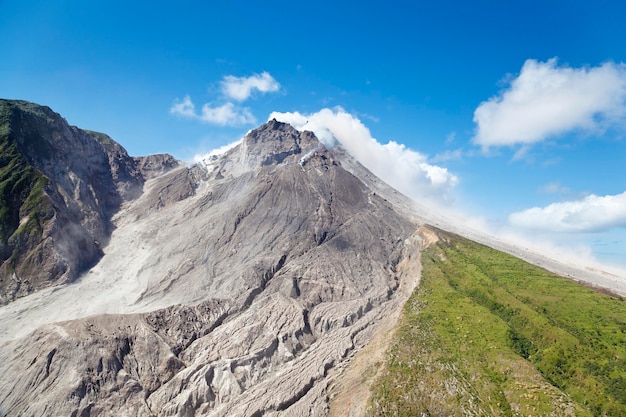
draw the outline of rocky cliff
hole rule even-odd
[[[115,229],[101,261],[74,284],[40,292],[13,302],[0,312],[0,382],[0,414],[38,415],[251,416],[328,414],[329,390],[337,372],[361,346],[369,341],[377,322],[399,310],[405,298],[418,274],[405,274],[407,264],[418,262],[420,237],[416,233],[419,221],[397,205],[381,184],[376,190],[350,171],[366,170],[340,152],[326,149],[311,132],[298,132],[287,124],[271,121],[248,134],[239,146],[205,163],[156,175],[145,183],[142,194],[123,206],[111,220]],[[124,198],[125,184],[141,183],[146,174],[127,169],[110,179],[117,196],[108,207],[113,210]],[[119,168],[133,165],[120,153]]]
[[[74,281],[79,274],[95,264],[103,255],[102,248],[107,244],[113,228],[111,217],[125,201],[132,200],[141,194],[144,181],[151,173],[176,164],[172,157],[131,158],[121,146],[104,134],[82,130],[70,125],[60,116],[49,108],[22,101],[0,100],[0,305],[42,288]]]

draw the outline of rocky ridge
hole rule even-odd
[[[0,239],[0,305],[9,302],[42,288],[71,282],[100,259],[113,229],[110,217],[120,209],[122,203],[140,196],[146,178],[179,164],[170,156],[166,155],[132,159],[121,146],[105,134],[82,130],[69,124],[60,116],[47,107],[17,100],[0,100],[0,213],[2,220]]]

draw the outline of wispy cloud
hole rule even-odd
[[[263,72],[260,74],[254,74],[248,77],[238,77],[231,75],[225,76],[221,83],[221,90],[224,96],[237,101],[245,101],[252,95],[255,90],[261,93],[274,92],[278,91],[280,88],[280,84],[267,72]]]
[[[571,192],[570,188],[563,185],[557,181],[553,181],[546,184],[539,189],[539,192],[543,194],[571,195]]]
[[[208,103],[203,105],[200,115],[196,112],[194,104],[188,95],[182,100],[176,100],[170,109],[170,113],[177,116],[189,119],[195,119],[207,123],[225,126],[234,126],[252,124],[257,124],[256,118],[252,114],[249,108],[237,106],[231,102],[227,102],[219,106],[212,106]]]
[[[546,61],[526,60],[518,76],[510,80],[507,87],[499,94],[480,104],[475,111],[473,119],[477,126],[473,141],[484,149],[494,146],[528,145],[575,130],[587,132],[599,132],[616,124],[623,123],[626,112],[626,67],[622,64],[608,62],[596,67],[586,68],[573,68],[557,65],[557,58]]]
[[[306,130],[313,131],[320,140],[327,146],[335,146],[337,142],[360,162],[376,175],[403,193],[422,202],[425,198],[431,202],[440,203],[451,199],[451,190],[458,184],[458,177],[450,172],[444,167],[430,164],[426,156],[393,141],[383,144],[371,136],[369,129],[354,115],[339,107],[332,109],[325,108],[315,113],[307,114],[274,112],[269,117],[288,123],[300,130]]]
[[[437,154],[433,157],[429,159],[431,163],[438,163],[451,161],[460,160],[463,158],[463,150],[460,148],[453,150],[447,150],[443,152]]]
[[[238,140],[214,149],[208,152],[202,153],[196,153],[193,158],[193,161],[197,163],[200,162],[205,162],[210,161],[211,157],[223,154],[241,143],[242,139]]]
[[[616,195],[599,196],[592,194],[587,196],[580,200],[554,203],[542,208],[538,207],[531,208],[523,211],[512,213],[509,217],[510,224],[518,228],[557,232],[599,232],[622,227],[626,227],[626,192]]]

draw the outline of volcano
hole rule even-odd
[[[601,280],[607,277],[566,267],[446,221],[386,185],[340,147],[326,148],[313,133],[273,120],[249,132],[235,148],[188,167],[167,154],[134,159],[107,135],[74,128],[50,109],[25,102],[2,101],[2,151],[12,151],[3,179],[6,220],[3,224],[1,281],[4,306],[0,307],[0,415],[143,416],[221,416],[326,415],[343,371],[362,348],[387,337],[381,330],[392,326],[420,277],[420,252],[439,237],[433,224],[585,280]],[[351,411],[362,407],[355,398]]]

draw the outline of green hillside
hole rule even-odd
[[[503,253],[461,238],[439,232],[442,239],[424,252],[422,281],[406,305],[381,378],[374,384],[368,410],[371,416],[626,416],[626,304],[622,299],[599,293]]]
[[[12,136],[11,127],[11,105],[25,106],[29,103],[15,102],[11,104],[4,100],[0,102],[0,262],[9,259],[8,270],[13,267],[14,258],[21,256],[29,245],[36,245],[40,240],[42,233],[42,222],[52,215],[50,205],[44,193],[48,180],[27,162],[18,148],[18,144]],[[29,142],[31,146],[40,146],[40,153],[48,150],[36,140],[36,136],[32,135],[35,139]]]

